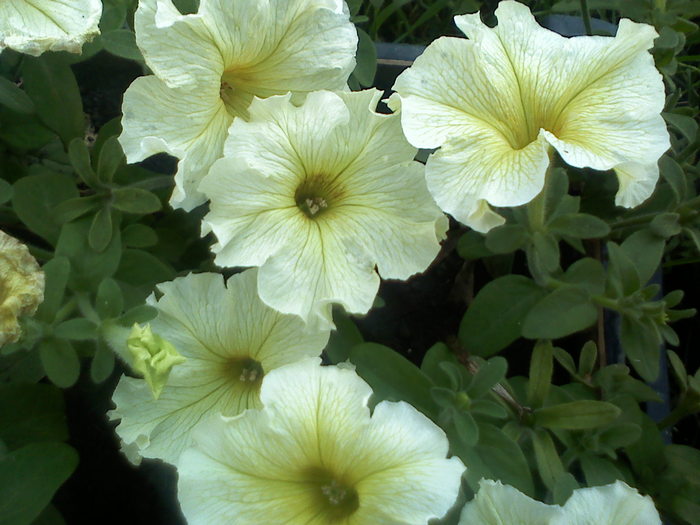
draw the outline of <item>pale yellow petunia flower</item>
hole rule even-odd
[[[413,161],[416,150],[403,138],[398,115],[379,115],[375,110],[382,92],[370,90],[349,93],[313,92],[301,106],[294,105],[287,95],[255,100],[249,108],[250,121],[234,120],[223,158],[216,162],[200,188],[211,200],[211,212],[204,218],[203,232],[213,231],[219,241],[212,247],[220,266],[259,266],[258,283],[261,300],[281,312],[297,314],[311,325],[332,327],[331,305],[336,303],[353,313],[365,313],[371,308],[379,286],[379,277],[402,280],[426,269],[438,253],[448,223],[426,189],[422,164]]]
[[[102,2],[98,0],[0,0],[0,52],[5,48],[10,48],[36,57],[46,51],[66,51],[80,54],[83,44],[99,34],[98,24],[102,13]]]
[[[615,37],[588,36],[565,38],[539,26],[526,6],[510,0],[501,2],[496,11],[498,26],[492,29],[483,24],[478,13],[454,17],[456,23],[469,39],[442,37],[431,44],[410,69],[401,74],[394,86],[400,100],[403,128],[409,141],[418,148],[441,148],[427,160],[426,172],[428,188],[441,208],[465,224],[483,233],[504,222],[502,217],[490,209],[490,205],[500,207],[517,206],[529,202],[542,190],[552,148],[571,166],[616,171],[619,182],[616,203],[627,208],[638,205],[651,195],[658,177],[658,159],[669,146],[669,136],[660,113],[665,101],[663,82],[649,51],[657,34],[653,27],[622,19]]]
[[[163,387],[158,398],[154,400],[150,384],[141,378],[122,377],[113,395],[116,409],[109,413],[111,418],[121,420],[116,430],[130,459],[137,462],[139,455],[175,463],[181,451],[191,445],[191,431],[202,418],[220,412],[231,417],[248,408],[260,406],[259,391],[262,380],[269,371],[297,360],[319,355],[327,343],[329,331],[307,332],[301,320],[294,316],[280,314],[263,304],[258,297],[256,286],[256,269],[232,276],[225,284],[221,275],[211,273],[193,274],[157,286],[163,295],[157,302],[153,296],[147,301],[158,310],[158,315],[150,324],[152,338],[145,334],[130,338],[130,347],[139,341],[155,350],[171,347],[184,359],[171,369],[167,377],[156,377],[157,386]],[[172,362],[173,356],[166,349],[163,358]],[[140,368],[137,358],[133,368]],[[139,356],[146,357],[143,351],[138,351]]]
[[[344,0],[201,0],[197,14],[181,15],[169,0],[141,0],[135,16],[136,39],[146,61],[156,75],[138,78],[125,93],[123,108],[123,132],[119,139],[129,162],[140,161],[158,152],[166,152],[180,158],[171,205],[188,210],[206,201],[198,189],[199,183],[215,160],[221,157],[228,128],[235,117],[248,118],[247,108],[254,96],[263,97],[291,92],[300,95],[318,89],[347,90],[347,80],[354,67],[357,35]]]
[[[444,432],[406,402],[380,402],[371,413],[367,405],[373,390],[349,367],[321,367],[318,359],[310,359],[272,371],[263,382],[261,394],[263,409],[247,411],[235,418],[214,417],[202,422],[195,432],[195,446],[184,452],[177,466],[179,475],[178,498],[189,525],[328,525],[426,525],[429,519],[442,517],[455,502],[465,467],[457,457],[447,458],[448,442]]]
[[[19,323],[19,317],[33,315],[44,298],[44,274],[37,262],[28,251],[27,247],[12,237],[0,231],[0,347],[6,344],[16,342],[21,335],[21,329]]]

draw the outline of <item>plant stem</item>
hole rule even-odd
[[[553,163],[550,154],[550,163],[545,174],[543,187],[540,193],[532,200],[527,205],[527,214],[530,225],[533,231],[540,231],[544,229],[548,212],[547,207],[548,188],[550,185],[550,174],[553,168]]]
[[[590,13],[588,8],[588,4],[587,0],[580,0],[582,17],[586,34],[588,35],[592,35],[592,31]]]

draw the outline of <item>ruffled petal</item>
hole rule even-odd
[[[640,204],[650,197],[654,190],[659,177],[659,172],[658,163],[648,164],[642,164],[635,162],[628,162],[615,166],[614,170],[617,176],[619,184],[619,188],[615,198],[615,204],[621,206],[629,208],[634,207]]]
[[[459,525],[507,525],[511,524],[526,525],[553,525],[553,519],[562,514],[562,508],[554,505],[547,505],[530,498],[513,487],[504,485],[499,481],[482,479],[479,484],[480,488],[474,499],[465,505],[460,517]]]
[[[564,506],[562,514],[551,525],[661,525],[661,520],[652,500],[649,496],[641,496],[638,492],[621,481],[617,481],[613,484],[597,487],[576,489]]]
[[[122,125],[123,131],[119,139],[129,162],[137,162],[157,153],[166,152],[179,158],[178,171],[175,177],[176,187],[171,198],[171,205],[189,210],[207,200],[198,190],[199,184],[214,161],[222,155],[224,142],[232,119],[218,95],[218,88],[209,89],[204,86],[173,89],[154,76],[137,78],[127,90],[124,96]]]
[[[428,159],[426,167],[426,179],[428,188],[439,206],[458,220],[478,231],[485,232],[504,221],[487,207],[486,202],[499,206],[516,206],[529,202],[543,189],[545,175],[550,161],[547,142],[542,137],[515,151],[497,134],[490,130],[485,129],[480,133],[471,134],[472,139],[451,139],[444,146]]]
[[[67,51],[73,53],[80,53],[83,44],[99,34],[98,24],[102,13],[102,2],[98,0],[4,0],[0,5],[0,51],[7,47],[36,57],[46,51]]]
[[[148,65],[160,80],[170,87],[184,87],[197,85],[218,88],[224,68],[224,61],[217,41],[213,39],[205,19],[201,14],[182,15],[173,4],[171,0],[140,0],[134,19],[137,43]]]

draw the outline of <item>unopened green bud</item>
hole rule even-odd
[[[149,323],[144,328],[135,323],[127,342],[129,350],[133,358],[132,368],[143,376],[150,388],[155,399],[159,397],[173,367],[178,364],[182,363],[187,359],[180,355],[173,345],[158,335],[153,333]]]

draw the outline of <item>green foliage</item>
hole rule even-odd
[[[691,351],[670,325],[695,313],[682,307],[682,291],[664,291],[652,283],[658,271],[700,262],[700,198],[698,194],[698,31],[699,1],[659,1],[587,0],[591,16],[613,22],[624,16],[654,24],[659,34],[652,53],[666,83],[667,101],[663,114],[671,135],[671,149],[659,159],[660,184],[647,202],[629,211],[614,206],[615,176],[567,167],[556,158],[543,192],[526,206],[502,211],[507,223],[485,234],[453,228],[444,246],[446,259],[464,259],[452,292],[464,312],[460,324],[441,327],[442,338],[426,352],[419,367],[392,348],[365,340],[361,323],[339,309],[334,310],[335,326],[323,356],[333,364],[349,361],[374,390],[373,401],[402,401],[410,403],[445,430],[452,452],[467,464],[465,492],[476,491],[481,478],[499,479],[546,503],[564,503],[574,489],[622,480],[651,495],[670,523],[696,523],[700,510],[700,452],[693,447],[663,442],[662,432],[700,413],[700,371],[688,371],[681,357]],[[185,214],[166,207],[173,176],[156,174],[141,166],[128,166],[116,136],[122,131],[119,116],[91,129],[89,97],[82,97],[72,66],[104,51],[145,66],[132,31],[135,0],[105,0],[100,35],[77,56],[51,52],[34,59],[5,51],[0,57],[0,219],[3,228],[27,244],[46,272],[45,298],[34,317],[23,320],[23,339],[0,350],[0,521],[13,525],[52,523],[63,519],[48,502],[77,465],[77,453],[63,442],[68,438],[62,390],[83,382],[101,383],[111,376],[131,325],[152,320],[157,311],[144,303],[156,285],[191,270],[217,270],[199,233],[201,210]],[[481,9],[488,23],[496,3],[473,0],[349,0],[348,5],[359,34],[357,65],[349,84],[356,89],[373,85],[377,71],[376,41],[423,43],[456,31],[452,16]],[[665,351],[675,381],[672,412],[657,424],[643,412],[643,403],[660,401],[648,383],[657,378],[664,345],[680,346],[683,352]],[[626,363],[607,363],[603,322],[605,312],[616,316]],[[529,2],[537,14],[581,14],[579,0]],[[196,12],[197,0],[175,1],[182,13]]]

